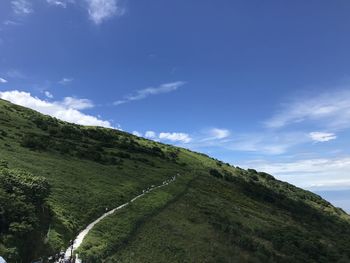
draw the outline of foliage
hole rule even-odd
[[[175,174],[182,174],[176,182],[137,200],[132,204],[100,222],[87,237],[80,251],[85,258],[93,262],[338,262],[348,262],[350,238],[349,216],[317,195],[276,179],[271,175],[251,169],[246,170],[227,164],[203,154],[143,139],[121,131],[96,127],[87,127],[66,123],[25,108],[0,100],[0,156],[8,162],[0,162],[0,254],[14,262],[25,262],[66,248],[69,240],[108,209],[116,207],[128,201],[151,185],[157,185]]]
[[[277,205],[265,199],[264,195],[253,195],[255,188],[247,195],[244,189],[251,188],[251,183],[239,177],[233,182],[215,177],[199,176],[191,184],[184,194],[174,202],[147,221],[137,232],[125,247],[116,249],[107,258],[107,262],[274,262],[278,263],[291,262],[342,262],[350,256],[349,243],[350,230],[346,227],[347,223],[335,216],[325,214],[309,206],[307,216],[303,208],[299,210],[294,200],[285,197],[284,205]],[[100,230],[106,226],[105,222],[101,223]],[[113,229],[108,235],[114,235]],[[102,242],[98,239],[94,242]]]
[[[50,192],[49,184],[45,178],[38,176],[34,176],[26,171],[22,170],[8,169],[6,162],[1,161],[0,174],[0,202],[1,206],[0,213],[0,242],[1,246],[0,253],[10,260],[28,259],[32,255],[30,249],[34,247],[32,238],[40,234],[40,228],[41,218],[45,209],[45,200],[48,196]]]

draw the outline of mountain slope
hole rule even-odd
[[[350,220],[347,214],[316,195],[277,180],[267,174],[231,166],[202,154],[140,138],[121,131],[94,127],[85,127],[66,123],[25,108],[0,100],[0,159],[4,160],[0,173],[0,200],[2,209],[0,213],[0,255],[4,255],[11,262],[27,262],[34,258],[51,254],[66,248],[69,240],[74,238],[78,232],[105,212],[126,202],[152,185],[157,185],[179,173],[176,181],[137,200],[132,204],[99,222],[87,236],[78,252],[86,262],[278,262],[349,262],[350,252]],[[21,182],[17,168],[25,170],[26,176],[35,182],[44,182],[42,202],[35,202],[28,209],[33,220],[27,224],[20,211],[16,211],[16,204],[5,206],[5,202],[15,196],[20,200],[33,200],[33,193],[25,190],[27,186],[9,187],[5,183],[10,173]],[[17,232],[14,224],[28,227]],[[33,243],[30,250],[24,248]]]

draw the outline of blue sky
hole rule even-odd
[[[0,2],[0,97],[71,122],[117,128],[149,138],[203,152],[232,164],[267,171],[279,178],[307,189],[323,193],[338,192],[350,199],[350,134],[350,70],[350,26],[350,4],[346,1],[264,1],[154,0],[146,1],[124,0],[9,0]],[[341,206],[350,207],[350,201],[344,201]]]

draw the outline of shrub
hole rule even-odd
[[[45,201],[50,192],[50,186],[45,178],[33,175],[23,170],[13,170],[2,166],[0,169],[0,202],[1,206],[0,213],[0,252],[11,262],[29,262],[33,252],[31,249],[42,241],[39,241],[33,246],[33,238],[41,236],[40,229],[45,229],[42,219],[45,210],[44,208]]]
[[[209,174],[210,172],[210,176],[211,175],[218,178],[223,178],[223,176],[218,170],[214,169],[210,169]]]
[[[131,159],[131,155],[128,153],[120,152],[116,152],[118,153],[114,153],[112,154],[118,157],[126,159]]]
[[[4,160],[0,160],[0,169],[3,168],[8,168],[8,162]]]
[[[254,169],[247,169],[248,172],[252,174],[257,174],[258,172]]]
[[[49,144],[49,140],[48,138],[44,136],[40,136],[33,134],[25,134],[22,138],[21,142],[21,146],[35,150],[44,150],[48,148]]]

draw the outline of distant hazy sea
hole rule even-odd
[[[350,213],[350,189],[346,189],[348,190],[341,190],[335,191],[337,190],[327,191],[315,191],[315,193],[319,195],[325,199],[333,204],[334,206],[339,207],[346,211],[349,215]]]

